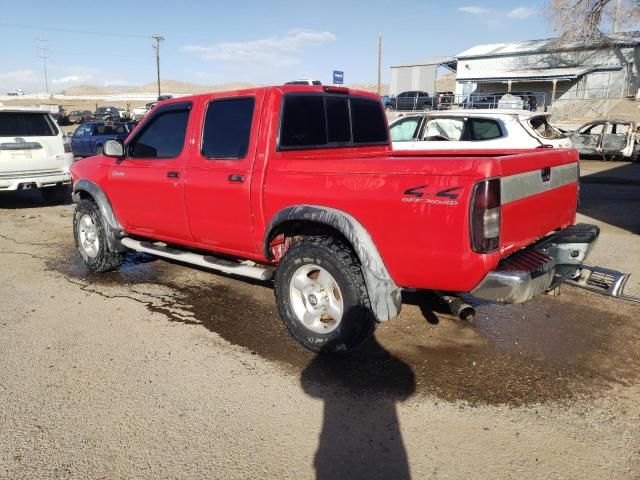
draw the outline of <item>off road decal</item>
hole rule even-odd
[[[453,187],[438,191],[428,191],[428,185],[420,185],[418,186],[412,187],[404,191],[405,197],[402,198],[402,202],[407,203],[422,203],[438,205],[454,206],[459,204],[457,200],[460,194],[458,191],[462,189],[461,187]]]

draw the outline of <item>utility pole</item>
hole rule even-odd
[[[382,35],[380,32],[378,35],[378,60],[377,81],[377,94],[380,95],[381,93],[381,69],[382,47]]]
[[[49,93],[48,86],[47,69],[47,65],[46,63],[48,58],[47,53],[48,49],[46,48],[46,44],[47,40],[45,39],[43,34],[41,34],[41,38],[37,41],[39,41],[38,51],[39,49],[39,56],[43,62],[43,66],[45,85],[45,90],[47,94]]]
[[[155,40],[155,45],[153,46],[155,50],[156,54],[157,77],[158,98],[161,96],[160,71],[160,41],[164,41],[164,37],[159,35],[155,35],[151,37]]]

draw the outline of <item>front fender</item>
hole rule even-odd
[[[373,312],[378,322],[390,320],[400,313],[402,303],[401,290],[395,283],[387,270],[376,246],[371,237],[362,224],[349,214],[333,208],[314,205],[300,205],[286,208],[277,213],[270,221],[265,238],[264,249],[266,258],[271,258],[270,242],[279,225],[291,221],[304,221],[326,225],[338,230],[349,241],[360,261]]]
[[[110,250],[116,252],[123,252],[127,250],[121,243],[120,240],[124,235],[124,230],[118,220],[107,196],[98,184],[86,179],[81,179],[74,182],[72,197],[73,201],[78,202],[81,198],[81,192],[85,192],[93,198],[100,210],[104,229],[106,233],[108,245]]]

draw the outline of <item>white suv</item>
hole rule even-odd
[[[69,146],[63,140],[63,135],[50,114],[48,108],[34,107],[13,107],[0,105],[0,192],[36,188],[40,189],[45,200],[49,202],[61,202],[70,197],[70,189],[71,177],[69,169],[74,159]]]
[[[572,142],[569,137],[549,124],[547,114],[524,111],[491,109],[492,110],[466,110],[439,112],[404,116],[391,123],[390,130],[394,150],[514,149],[525,149],[541,147],[572,148]]]

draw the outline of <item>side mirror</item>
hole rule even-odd
[[[108,140],[104,143],[102,154],[108,157],[112,157],[120,159],[124,158],[124,146],[121,140],[112,139]]]

